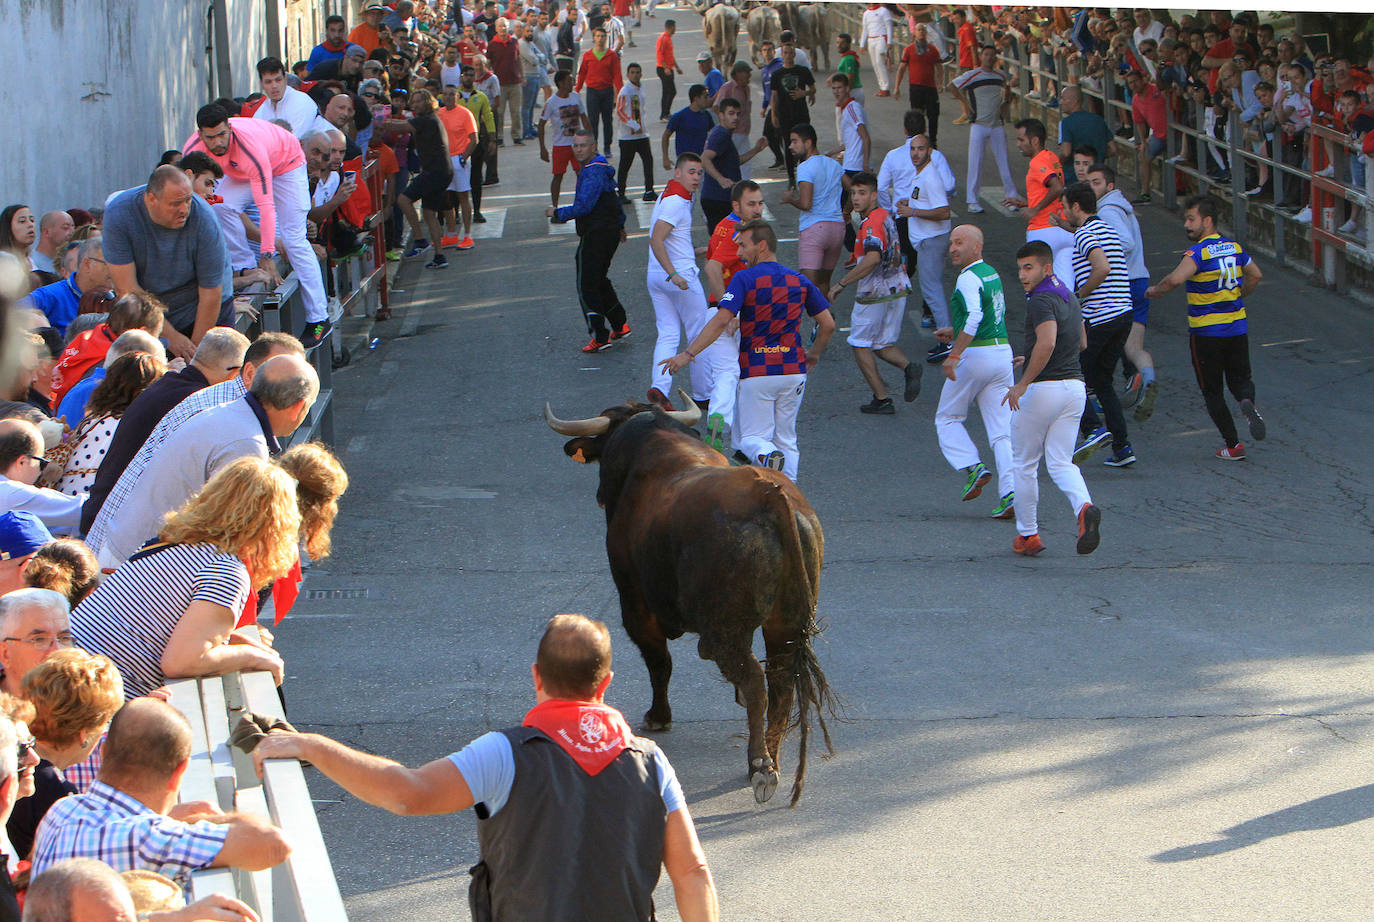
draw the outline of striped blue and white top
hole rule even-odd
[[[1101,248],[1106,256],[1109,267],[1108,277],[1086,297],[1081,298],[1082,317],[1090,326],[1104,322],[1131,311],[1133,306],[1130,288],[1128,264],[1121,241],[1111,226],[1094,214],[1074,232],[1073,263],[1075,293],[1087,281],[1092,269],[1089,254],[1094,248]]]
[[[252,588],[247,568],[238,558],[210,544],[156,546],[139,552],[101,581],[96,590],[71,613],[71,628],[77,647],[109,657],[121,671],[126,699],[144,696],[168,682],[160,661],[168,641],[191,602],[205,601],[231,610],[230,628],[244,607]]]

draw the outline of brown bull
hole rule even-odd
[[[781,473],[756,467],[733,467],[689,428],[701,418],[692,400],[684,394],[688,409],[670,413],[642,404],[613,407],[590,419],[561,421],[545,406],[546,421],[556,432],[573,437],[563,450],[576,461],[601,463],[598,502],[606,510],[608,559],[620,600],[624,628],[643,654],[650,676],[653,700],[643,722],[646,730],[670,730],[672,715],[666,694],[673,665],[667,642],[689,632],[699,634],[698,655],[715,662],[748,712],[748,771],[755,798],[760,804],[771,797],[778,783],[779,745],[790,728],[800,727],[799,754],[790,803],[795,804],[804,785],[811,713],[815,714],[828,750],[832,750],[824,713],[835,709],[832,695],[810,642],[818,630],[815,615],[824,541],[818,518],[798,488]],[[761,627],[766,647],[766,670],[752,653],[753,635]]]

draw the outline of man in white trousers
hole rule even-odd
[[[1010,413],[1001,400],[1012,384],[1012,354],[1005,324],[1005,294],[998,272],[982,259],[983,234],[976,226],[964,224],[951,231],[948,248],[950,261],[960,271],[950,305],[952,327],[957,333],[942,368],[946,378],[934,421],[941,452],[952,467],[967,474],[961,497],[964,502],[977,498],[994,476],[982,462],[965,426],[970,405],[976,401],[995,461],[1000,499],[992,517],[1006,520],[1013,516],[1012,451],[1010,440]]]
[[[980,55],[980,66],[963,73],[951,83],[957,95],[970,112],[970,127],[966,200],[970,213],[981,213],[985,210],[977,200],[984,149],[991,148],[1008,199],[1017,197],[1018,191],[1009,166],[1004,121],[1010,98],[1010,76],[995,67],[997,51],[993,46],[984,46]]]
[[[1073,277],[1073,232],[1065,220],[1061,196],[1066,186],[1063,168],[1057,151],[1045,148],[1047,131],[1044,123],[1037,119],[1024,119],[1016,123],[1016,144],[1019,152],[1029,159],[1025,197],[1013,196],[1004,200],[1004,205],[1022,208],[1027,227],[1026,239],[1047,242],[1054,253],[1056,275],[1066,281]]]
[[[689,152],[678,156],[673,176],[652,211],[649,256],[646,281],[655,312],[657,331],[648,401],[668,410],[674,409],[667,396],[671,389],[672,373],[663,370],[664,362],[678,352],[683,328],[690,340],[700,334],[709,319],[707,300],[698,275],[692,238],[693,197],[702,182],[703,168],[700,156]],[[734,385],[728,367],[738,359],[729,341],[716,343],[691,364],[691,391],[696,402],[708,404],[706,412],[721,413],[724,425],[733,427]]]
[[[888,59],[888,50],[893,41],[893,18],[891,13],[884,5],[877,3],[870,3],[864,13],[862,19],[862,32],[860,36],[860,46],[868,50],[878,87],[876,97],[886,97],[891,95],[891,70]]]
[[[663,361],[663,366],[669,374],[698,359],[738,317],[740,338],[738,357],[740,372],[738,414],[742,451],[753,464],[779,471],[795,482],[800,461],[795,421],[804,395],[808,369],[818,362],[836,328],[827,299],[805,275],[776,262],[777,237],[770,225],[760,219],[743,224],[738,234],[739,256],[748,265],[735,273],[720,302],[718,312],[684,351]],[[800,325],[803,313],[814,317],[818,333],[809,351],[802,346]]]
[[[1034,557],[1046,548],[1038,533],[1038,468],[1042,454],[1050,476],[1069,501],[1078,521],[1077,553],[1087,554],[1098,548],[1101,511],[1093,504],[1083,477],[1071,458],[1086,391],[1078,356],[1087,343],[1078,300],[1054,274],[1052,249],[1042,241],[1029,241],[1017,251],[1018,277],[1027,295],[1025,335],[1018,362],[1023,362],[1020,379],[1007,391],[1003,399],[1012,412],[1011,430],[1017,533],[1012,546],[1015,553]]]
[[[937,343],[927,355],[927,363],[938,364],[948,353],[953,335],[947,303],[944,274],[952,222],[948,187],[945,176],[935,162],[928,135],[916,134],[908,143],[910,162],[915,173],[906,175],[907,184],[892,191],[897,215],[907,223],[906,234],[911,251],[915,254],[921,294],[934,319]]]
[[[321,344],[331,330],[320,264],[306,235],[306,217],[311,205],[304,152],[294,135],[271,122],[249,118],[231,117],[221,105],[211,103],[197,111],[198,132],[187,139],[182,152],[205,151],[225,172],[218,191],[227,206],[241,213],[252,201],[258,208],[261,233],[259,267],[268,273],[270,287],[281,283],[275,267],[276,239],[282,240],[293,272],[299,279],[306,313],[305,328],[299,338],[307,351]]]

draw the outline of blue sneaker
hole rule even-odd
[[[417,258],[427,252],[430,248],[430,243],[424,239],[414,241],[412,247],[404,254],[403,259],[408,260]]]
[[[1078,463],[1090,456],[1098,447],[1110,440],[1111,434],[1107,428],[1099,427],[1090,434],[1082,439],[1075,448],[1073,456],[1073,462]]]
[[[1104,465],[1119,468],[1128,466],[1132,464],[1137,460],[1130,445],[1127,444],[1118,451],[1113,452],[1109,458],[1105,460]]]

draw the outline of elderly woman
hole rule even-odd
[[[266,670],[280,683],[284,664],[276,652],[234,629],[251,593],[288,574],[295,563],[301,517],[296,496],[296,482],[283,470],[265,459],[241,458],[218,472],[201,491],[168,518],[155,543],[150,543],[105,579],[71,615],[72,632],[80,648],[110,656],[122,672],[127,699],[147,695],[171,679],[222,674],[242,670]]]
[[[109,658],[77,649],[66,649],[55,652],[25,674],[22,685],[22,696],[34,706],[36,714],[29,727],[35,739],[38,755],[60,769],[65,769],[89,756],[107,728],[112,717],[124,703],[124,687],[119,671]]]

